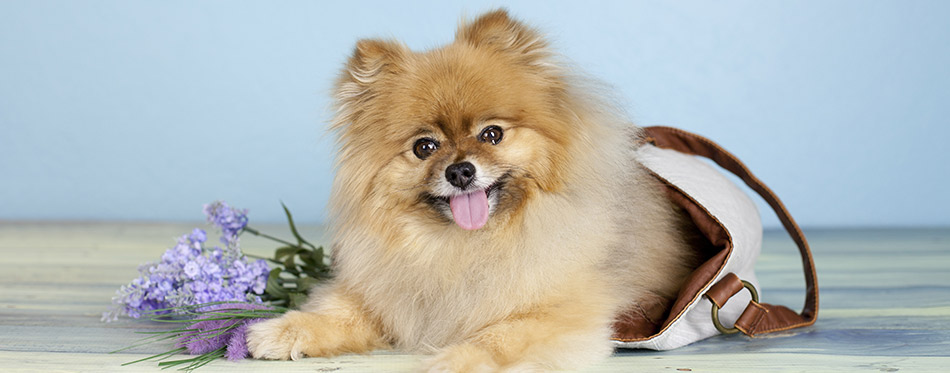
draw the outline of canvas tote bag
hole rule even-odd
[[[637,305],[638,309],[623,313],[615,324],[613,340],[619,348],[674,349],[718,334],[741,332],[751,337],[763,334],[811,325],[816,321],[818,308],[818,287],[813,258],[803,233],[774,193],[758,179],[734,156],[708,139],[679,129],[667,127],[649,127],[645,129],[646,142],[639,147],[638,156],[642,164],[667,186],[667,193],[671,200],[687,212],[706,241],[704,246],[696,248],[706,260],[689,277],[669,311],[665,313],[666,304],[657,306],[665,310],[649,310],[650,305]],[[755,276],[754,265],[760,253],[762,240],[762,227],[756,207],[744,192],[712,166],[698,157],[706,157],[737,176],[770,205],[799,249],[803,264],[806,295],[803,309],[799,314],[786,307],[760,302],[759,286]],[[656,311],[667,316],[651,319],[648,315],[657,315]]]

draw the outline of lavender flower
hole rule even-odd
[[[235,361],[246,358],[250,355],[247,344],[246,337],[248,326],[263,320],[263,319],[251,319],[246,321],[232,332],[226,348],[225,356],[228,360]]]
[[[124,314],[136,319],[145,314],[167,314],[180,307],[212,302],[231,301],[247,301],[260,303],[266,284],[269,268],[265,260],[250,261],[240,252],[237,234],[247,223],[246,210],[235,209],[222,202],[216,202],[205,206],[209,221],[215,222],[222,230],[221,241],[227,244],[226,248],[206,247],[207,233],[198,228],[179,238],[176,245],[165,252],[159,262],[147,263],[139,267],[140,276],[118,290],[113,298],[113,309],[103,314],[103,320],[112,321]]]
[[[241,312],[238,310],[270,310],[270,308],[261,305],[246,303],[234,303],[214,306],[215,310],[206,312],[207,318],[215,318],[197,322],[186,328],[192,331],[181,334],[177,344],[180,348],[184,346],[191,355],[201,355],[221,349],[225,349],[225,357],[233,361],[244,359],[249,355],[246,340],[247,326],[266,319],[266,317],[255,318],[239,316],[233,316],[223,319],[218,319],[230,313]],[[223,315],[215,315],[220,313],[226,313]]]
[[[162,360],[173,354],[185,351],[196,356],[184,359],[163,361],[158,364],[164,368],[180,366],[180,370],[191,371],[223,356],[231,360],[240,360],[249,356],[246,338],[248,326],[286,312],[287,308],[263,305],[261,297],[268,289],[268,278],[271,273],[265,260],[250,261],[240,250],[239,235],[244,231],[287,245],[277,250],[274,261],[283,266],[277,274],[288,273],[297,278],[292,289],[285,289],[278,279],[276,287],[266,295],[271,301],[286,302],[290,307],[314,281],[329,277],[329,265],[325,260],[322,247],[317,247],[306,241],[298,234],[289,210],[284,206],[291,231],[297,240],[296,244],[261,233],[248,227],[247,210],[236,209],[223,202],[217,201],[203,207],[208,221],[220,229],[223,248],[206,244],[207,234],[199,228],[178,238],[177,244],[162,255],[160,261],[139,266],[140,276],[118,290],[113,300],[114,308],[102,316],[105,321],[115,320],[120,314],[137,318],[143,315],[160,316],[171,314],[165,321],[191,323],[186,327],[159,333],[155,342],[177,337],[176,349],[135,361],[157,359]]]
[[[204,206],[204,212],[207,217],[207,221],[220,228],[222,232],[221,242],[230,246],[233,242],[236,242],[238,234],[246,227],[248,221],[247,214],[247,210],[236,209],[221,201],[216,201]]]

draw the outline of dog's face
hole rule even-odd
[[[562,181],[559,174],[567,159],[567,149],[572,137],[570,112],[563,109],[563,85],[557,70],[549,64],[545,44],[534,31],[512,20],[502,12],[488,14],[458,30],[455,42],[440,49],[416,54],[398,43],[374,40],[361,40],[337,85],[338,115],[335,126],[340,140],[336,193],[347,193],[353,198],[339,209],[363,209],[363,214],[376,214],[376,218],[402,221],[455,223],[453,229],[477,230],[489,225],[491,221],[520,212],[534,194],[559,188]]]

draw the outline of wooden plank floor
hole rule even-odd
[[[821,290],[821,309],[818,323],[814,327],[753,339],[737,335],[716,337],[671,352],[623,351],[587,371],[842,371],[950,371],[950,229],[894,229],[888,230],[806,230],[815,254]],[[121,368],[119,364],[165,350],[166,346],[152,346],[117,354],[107,354],[140,338],[133,332],[158,329],[153,323],[125,319],[110,324],[99,321],[116,288],[137,276],[136,268],[141,263],[155,259],[182,234],[191,231],[193,224],[83,223],[37,223],[0,221],[0,372],[47,371],[159,371],[155,365],[146,363]],[[313,358],[294,362],[248,361],[233,363],[221,360],[200,369],[206,372],[276,371],[309,372],[414,371],[423,357],[384,351],[368,355],[323,359]],[[768,231],[758,269],[764,301],[800,307],[804,296],[798,252],[783,233]],[[267,255],[275,246],[254,237],[245,237],[242,244],[248,253]],[[313,227],[305,235],[318,238],[320,229]],[[265,227],[267,232],[284,233],[283,227]]]

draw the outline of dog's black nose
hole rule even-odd
[[[463,189],[467,187],[473,180],[476,172],[475,166],[469,162],[463,162],[459,163],[453,164],[446,168],[445,175],[448,182],[454,186]]]

